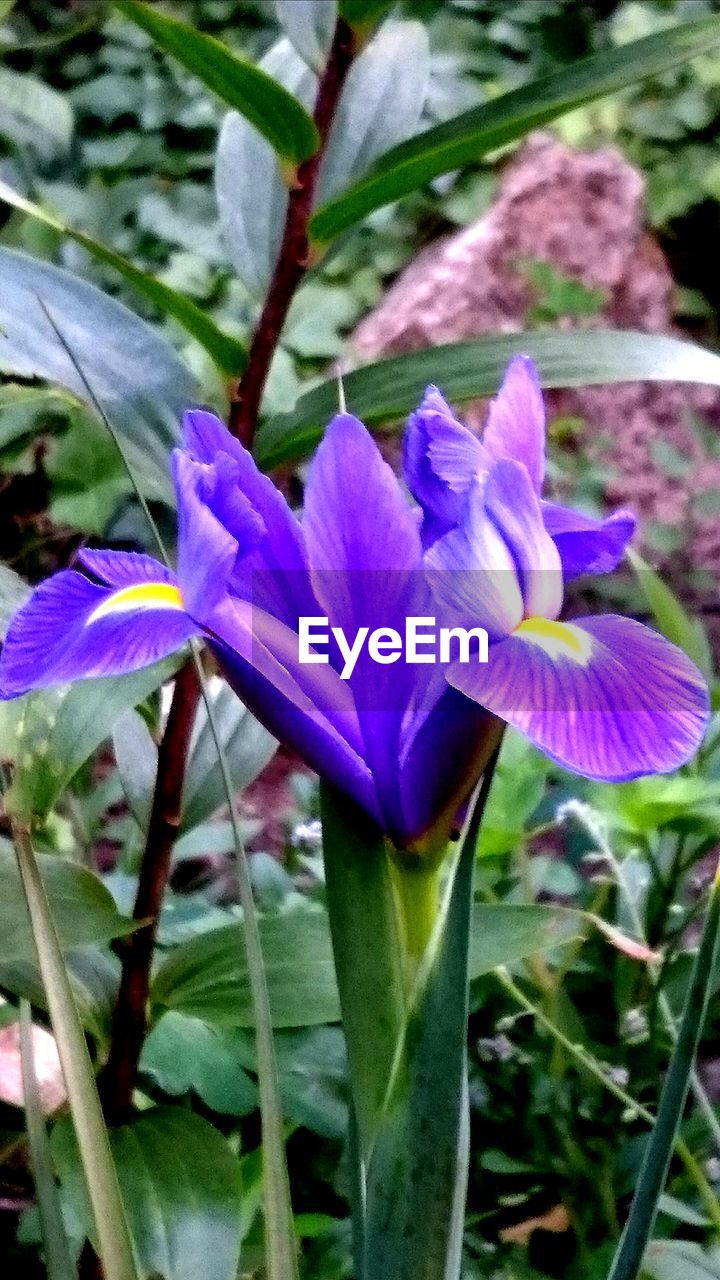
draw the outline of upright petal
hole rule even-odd
[[[551,538],[545,531],[539,501],[525,466],[512,460],[502,460],[494,466],[487,479],[484,496],[486,509],[512,553],[522,588],[525,616],[557,617],[561,609],[563,597],[563,581],[559,554]]]
[[[492,461],[510,459],[522,464],[526,468],[537,494],[541,491],[545,469],[545,409],[536,367],[528,356],[518,355],[510,361],[497,397],[491,401],[486,424],[482,437],[482,445]]]
[[[404,475],[409,489],[423,510],[423,541],[427,547],[439,536],[457,524],[468,492],[474,480],[487,466],[487,458],[478,438],[454,416],[437,387],[429,386],[418,409],[409,416],[403,444]]]
[[[476,482],[467,499],[460,524],[437,541],[424,555],[426,574],[434,599],[441,608],[441,619],[444,625],[481,626],[486,628],[492,639],[499,639],[511,633],[522,619],[524,612],[523,597],[514,559],[502,535],[486,511],[482,483]]]
[[[337,416],[329,426],[311,467],[306,490],[304,529],[313,586],[323,612],[351,640],[361,627],[394,629],[404,634],[406,617],[419,614],[418,601],[425,593],[419,532],[415,518],[390,467],[385,463],[369,433],[358,420],[346,414]],[[401,659],[390,666],[373,661],[365,647],[350,678],[367,756],[387,816],[399,813],[398,766],[402,720],[424,669],[408,665]]]
[[[261,537],[262,523],[250,505],[234,488],[232,481],[225,487],[220,485],[216,466],[195,462],[183,451],[175,450],[173,454],[173,474],[178,500],[178,575],[187,609],[198,621],[206,622],[223,599],[240,550],[240,539],[250,549]]]
[[[637,522],[635,515],[628,510],[618,510],[602,521],[595,520],[569,508],[544,501],[541,505],[545,527],[552,538],[559,552],[565,581],[587,574],[603,574],[613,571],[619,563],[636,530]]]
[[[488,664],[455,664],[448,670],[448,682],[526,735],[539,748],[565,768],[593,779],[611,782],[677,769],[695,753],[702,739],[709,715],[709,695],[702,675],[683,652],[637,621],[611,616],[581,618],[571,624],[539,619],[525,620],[512,636],[490,648]]]
[[[75,570],[62,571],[40,585],[12,619],[0,657],[0,697],[12,698],[33,690],[81,678],[124,674],[142,668],[175,651],[200,630],[185,611],[177,580],[149,557],[103,552],[104,576],[123,585],[107,587],[91,582]]]

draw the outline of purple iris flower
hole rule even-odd
[[[407,483],[422,506],[426,572],[440,616],[457,627],[486,626],[490,641],[487,664],[452,662],[445,672],[449,683],[523,733],[551,758],[574,772],[605,781],[618,781],[678,767],[696,751],[709,716],[709,699],[703,676],[683,652],[637,621],[611,615],[579,618],[570,623],[559,621],[565,581],[584,573],[603,573],[616,566],[636,526],[632,513],[620,511],[601,523],[540,499],[545,467],[545,416],[537,374],[531,359],[520,355],[511,362],[480,439],[456,420],[437,389],[431,387],[410,421],[404,445]]]
[[[509,458],[525,465],[535,493],[540,498],[545,471],[545,410],[537,372],[531,358],[520,355],[510,361],[498,396],[491,402],[482,438],[457,420],[436,386],[429,387],[418,409],[410,417],[404,443],[404,465],[407,484],[423,511],[423,542],[426,547],[457,524],[470,489],[479,475],[487,473],[495,462]],[[615,569],[636,529],[636,518],[631,511],[619,510],[601,522],[561,505],[541,500],[542,522],[559,550],[565,581],[584,574],[606,573]]]
[[[701,676],[684,654],[647,628],[617,617],[558,622],[564,576],[614,565],[632,531],[632,518],[622,514],[602,525],[540,501],[544,448],[542,403],[530,363],[512,363],[481,443],[456,420],[433,388],[410,422],[407,443],[408,480],[423,512],[413,509],[363,424],[345,413],[332,420],[309,471],[302,524],[248,453],[212,414],[195,410],[185,417],[185,447],[172,455],[179,514],[177,568],[172,571],[145,554],[82,550],[80,571],[67,569],[42,584],[13,618],[0,659],[1,698],[84,677],[123,674],[166,656],[194,637],[206,640],[230,684],[268,728],[367,810],[399,846],[442,840],[498,739],[501,720],[512,723],[563,765],[597,779],[616,779],[677,768],[697,749],[707,720],[709,699]],[[365,646],[345,680],[343,648],[332,627],[351,637],[364,630],[403,633],[407,619],[438,615],[450,626],[485,627],[490,639],[489,663],[410,661],[397,652],[380,662]],[[328,619],[327,661],[301,661],[299,619]]]

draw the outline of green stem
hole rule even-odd
[[[97,1090],[92,1064],[38,865],[28,832],[15,825],[13,835],[18,865],[26,898],[52,1025],[56,1040],[94,1217],[100,1256],[106,1280],[138,1280],[132,1242]]]
[[[654,1129],[647,1146],[628,1220],[608,1280],[635,1280],[640,1271],[646,1247],[654,1226],[659,1198],[666,1180],[673,1148],[690,1086],[693,1067],[705,1019],[720,938],[720,888],[717,871],[712,888],[704,929],[691,977],[677,1040],[663,1087]]]
[[[408,991],[412,988],[417,971],[435,929],[441,905],[439,868],[423,865],[410,865],[394,856],[390,861],[391,875],[402,939]]]
[[[506,970],[501,968],[495,971],[495,976],[512,999],[537,1020],[579,1066],[595,1078],[608,1092],[651,1127],[655,1126],[656,1120],[652,1113],[613,1079],[584,1047],[573,1042],[562,1031],[525,993],[514,981]],[[708,1215],[716,1231],[720,1232],[720,1205],[699,1164],[683,1140],[678,1136],[675,1141],[675,1149],[704,1204]]]

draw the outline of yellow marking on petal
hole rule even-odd
[[[542,649],[551,659],[566,658],[582,666],[586,666],[592,653],[593,645],[591,636],[580,628],[571,624],[539,617],[531,617],[520,623],[513,633],[517,637]]]
[[[157,582],[133,585],[115,592],[95,608],[87,619],[86,626],[105,617],[139,610],[160,609],[178,610],[182,611],[184,607],[181,593],[178,587],[170,583]]]

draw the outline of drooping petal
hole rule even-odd
[[[134,585],[139,581],[153,581],[177,584],[176,575],[171,569],[151,556],[144,553],[99,550],[82,547],[77,551],[77,560],[92,574],[106,585],[119,588]]]
[[[443,626],[484,626],[492,639],[499,639],[511,633],[522,619],[524,612],[523,597],[514,559],[505,541],[486,511],[482,484],[475,483],[467,500],[460,525],[439,539],[425,554],[426,575],[435,601],[439,606]]]
[[[482,436],[482,445],[493,463],[507,458],[520,463],[526,468],[537,494],[541,491],[545,469],[545,409],[536,367],[528,356],[518,354],[509,364],[497,396],[491,401],[486,424]]]
[[[313,586],[323,613],[352,640],[360,628],[390,628],[404,634],[406,617],[422,613],[418,603],[426,594],[418,526],[397,480],[363,424],[346,413],[332,420],[311,467],[306,490],[304,529]],[[363,734],[366,758],[374,775],[385,813],[389,815],[399,812],[398,767],[402,721],[423,669],[399,661],[385,665],[373,660],[365,646],[349,679]]]
[[[623,781],[646,774],[670,772],[685,763],[699,747],[708,720],[709,696],[703,677],[688,657],[658,634],[635,621],[611,615],[581,618],[571,624],[529,618],[511,637],[491,647],[488,664],[455,664],[448,670],[449,683],[518,729],[555,761],[571,771],[602,781]]]
[[[557,617],[561,609],[563,596],[563,581],[559,554],[552,540],[545,530],[539,502],[525,466],[512,460],[502,460],[496,464],[488,475],[484,493],[485,507],[513,555],[523,594],[525,616]]]
[[[197,409],[185,415],[185,446],[193,457],[202,462],[215,462],[219,484],[232,488],[246,499],[263,522],[264,533],[250,553],[239,556],[230,586],[241,598],[251,600],[291,626],[295,626],[300,615],[312,616],[316,611],[309,580],[302,528],[282,494],[268,477],[260,472],[252,456],[215,415]]]
[[[200,630],[185,611],[177,582],[159,565],[144,555],[135,559],[137,574],[133,581],[128,575],[128,555],[120,552],[113,568],[110,553],[104,553],[105,574],[124,584],[118,588],[96,585],[75,570],[62,571],[40,585],[11,621],[0,658],[0,697],[12,698],[33,690],[82,678],[124,674],[142,668],[174,652]]]
[[[304,664],[299,661],[297,634],[277,619],[245,601],[229,597],[213,616],[214,631],[208,640],[227,679],[252,712],[279,739],[291,747],[317,772],[349,793],[379,822],[381,816],[375,785],[364,755],[362,735],[350,688],[329,665]]]
[[[613,571],[619,563],[636,530],[637,522],[635,515],[628,510],[620,509],[601,521],[595,520],[569,508],[549,502],[542,502],[542,512],[546,530],[553,539],[560,555],[565,581],[587,574],[603,574]]]
[[[404,476],[409,489],[423,510],[423,541],[426,546],[457,524],[468,492],[473,482],[487,466],[487,458],[478,438],[465,426],[456,419],[437,387],[429,386],[418,409],[409,417],[403,443]]]

